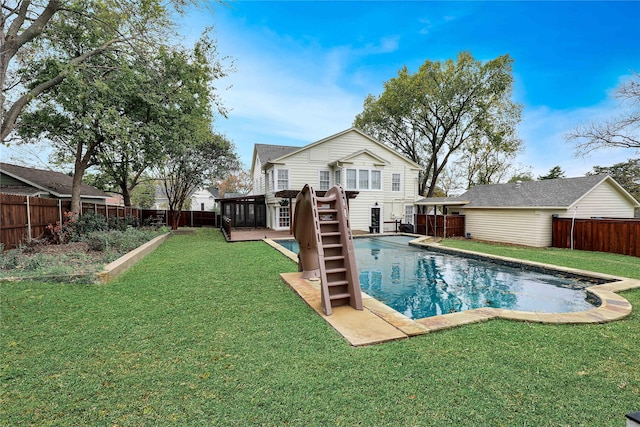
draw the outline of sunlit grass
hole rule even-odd
[[[353,348],[281,281],[278,273],[297,270],[295,264],[262,242],[227,244],[217,231],[205,229],[194,235],[174,236],[113,283],[105,286],[31,282],[1,284],[0,425],[195,425],[267,426],[300,425],[371,425],[375,426],[456,425],[623,426],[625,413],[640,410],[640,367],[637,360],[640,317],[636,312],[624,320],[602,325],[543,325],[496,320],[370,347]],[[634,305],[640,304],[639,289],[622,294]]]

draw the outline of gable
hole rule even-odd
[[[380,166],[400,163],[404,166],[413,169],[419,170],[420,166],[355,128],[351,128],[341,132],[292,151],[278,158],[262,163],[262,169],[266,169],[274,164],[288,164],[306,162],[321,164],[325,166],[339,165],[340,161],[349,164],[357,160]]]

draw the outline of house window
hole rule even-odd
[[[381,170],[357,169],[347,169],[346,184],[346,189],[351,190],[382,190],[381,177]]]
[[[319,190],[324,191],[328,190],[330,186],[330,172],[328,171],[319,171]]]
[[[374,190],[381,190],[381,171],[377,170],[371,170],[371,189]]]
[[[359,178],[358,183],[358,188],[361,189],[368,189],[369,187],[369,170],[359,170],[358,173]]]
[[[274,175],[273,170],[269,170],[268,172],[267,187],[266,191],[275,190],[274,181]]]
[[[405,208],[404,223],[411,224],[415,223],[414,222],[414,206],[412,205],[406,205]]]
[[[334,173],[334,183],[337,184],[341,184],[341,170],[336,170]]]
[[[357,181],[356,177],[357,171],[354,169],[347,169],[346,172],[346,188],[349,189],[353,190],[357,189]]]
[[[397,192],[401,191],[401,175],[399,174],[395,173],[393,174],[392,175],[392,191]]]
[[[201,211],[204,211],[205,209],[205,203],[201,203],[200,206],[201,204]]]
[[[289,228],[290,226],[290,211],[288,206],[284,207],[282,206],[279,208],[278,223],[279,228]]]
[[[285,190],[289,189],[289,183],[288,170],[286,169],[278,169],[277,172],[277,190]]]

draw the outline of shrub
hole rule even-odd
[[[101,214],[97,214],[89,211],[78,217],[74,217],[66,223],[69,229],[70,237],[70,241],[81,241],[83,236],[86,236],[91,233],[101,231],[106,231],[108,228],[108,224],[106,218]]]
[[[21,252],[19,249],[13,249],[0,253],[0,269],[6,270],[15,269],[18,265]]]

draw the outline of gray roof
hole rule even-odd
[[[464,208],[475,207],[558,207],[565,208],[570,206],[577,201],[607,177],[605,174],[573,178],[564,178],[535,181],[526,181],[519,183],[513,183],[475,186],[459,197],[471,201]]]
[[[516,183],[481,185],[473,187],[463,194],[454,198],[444,198],[443,201],[468,201],[464,208],[499,208],[568,208],[584,196],[596,186],[608,178],[617,186],[614,180],[606,175],[595,175],[575,178],[565,178],[535,181],[527,181]],[[417,204],[439,204],[436,198],[427,198],[417,202]]]
[[[43,190],[59,198],[71,197],[72,183],[73,178],[63,173],[26,167],[0,162],[0,173],[5,174],[23,183],[27,186]],[[81,197],[106,198],[110,197],[108,194],[87,184],[83,183],[81,187]],[[7,193],[11,186],[7,186]]]
[[[255,144],[256,152],[260,161],[262,165],[298,150],[303,147],[289,146],[276,145],[262,144]]]

